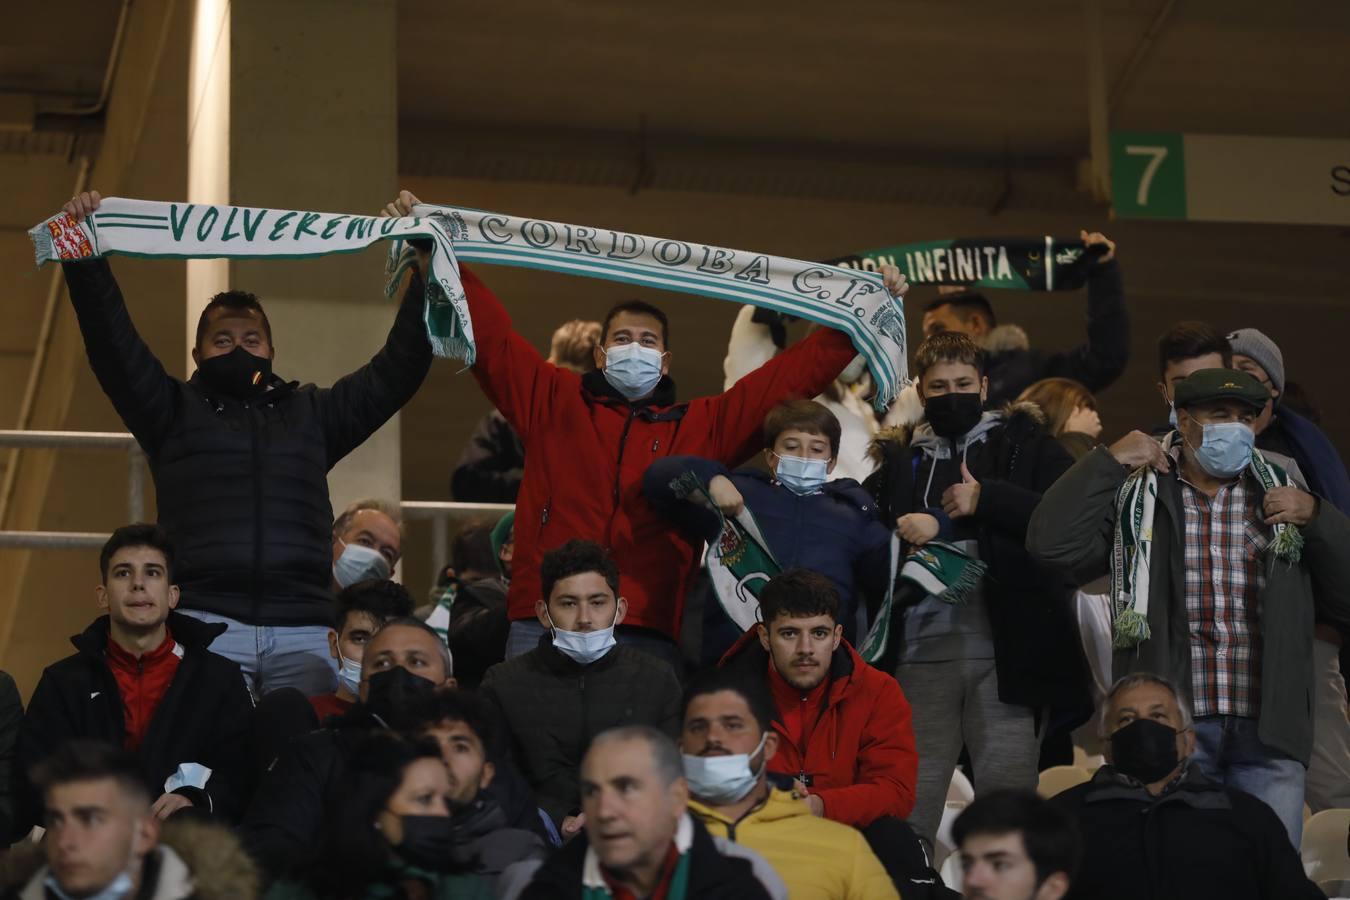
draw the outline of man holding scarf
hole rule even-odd
[[[513,329],[508,311],[474,272],[460,266],[478,354],[472,372],[489,399],[519,434],[527,454],[517,505],[516,547],[507,611],[512,621],[507,657],[531,651],[545,628],[535,620],[535,604],[540,595],[539,566],[544,553],[574,538],[595,541],[610,551],[624,576],[620,592],[630,605],[618,638],[665,659],[678,669],[682,664],[676,645],[689,581],[695,571],[698,547],[687,537],[674,533],[642,495],[642,477],[651,462],[672,454],[700,456],[734,467],[757,451],[761,424],[770,409],[785,399],[819,394],[857,354],[846,335],[825,328],[759,368],[721,395],[677,403],[667,316],[659,309],[641,301],[622,302],[604,317],[595,357],[596,371],[582,375],[553,365]],[[409,216],[418,199],[405,190],[384,209],[386,215]],[[892,266],[885,277],[892,294],[903,292],[904,278]]]
[[[1313,633],[1315,612],[1343,625],[1350,620],[1350,521],[1330,504],[1291,485],[1287,474],[1256,450],[1252,425],[1269,398],[1269,391],[1251,375],[1227,368],[1195,371],[1174,389],[1178,428],[1160,443],[1139,430],[1086,456],[1048,490],[1032,518],[1026,545],[1036,559],[1071,570],[1081,582],[1111,573],[1116,676],[1138,671],[1160,672],[1184,687],[1195,709],[1196,765],[1210,779],[1255,795],[1276,811],[1296,847],[1301,837],[1305,774],[1312,747]]]
[[[422,316],[424,291],[418,278],[408,288],[384,346],[369,362],[327,388],[280,379],[272,370],[275,349],[270,324],[257,296],[233,290],[214,296],[200,317],[192,358],[197,368],[186,382],[170,375],[138,334],[106,257],[61,264],[92,370],[126,426],[144,449],[157,490],[158,520],[178,545],[181,561],[177,573],[183,613],[228,627],[212,649],[240,664],[255,694],[290,686],[310,695],[333,692],[337,677],[327,655],[333,597],[332,513],[326,474],[344,457],[358,447],[411,399],[429,371],[432,354]],[[102,197],[92,190],[68,201],[63,210],[78,223],[99,209]]]

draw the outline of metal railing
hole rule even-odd
[[[143,451],[130,433],[8,430],[0,430],[0,447],[23,448],[27,447],[120,449],[128,454],[128,522],[136,522],[144,519],[145,461]],[[514,507],[508,504],[423,501],[403,501],[399,506],[408,521],[430,521],[432,530],[431,583],[435,584],[447,557],[451,523],[482,519],[494,523]],[[0,548],[19,549],[84,549],[101,547],[109,537],[108,533],[83,532],[11,531],[0,530]]]
[[[130,433],[11,430],[0,430],[0,447],[23,448],[71,448],[116,449],[124,451],[128,456],[127,521],[133,522],[142,521],[144,517],[145,468],[143,451]],[[107,533],[79,532],[11,531],[0,530],[0,548],[21,549],[84,549],[101,547],[108,537]],[[17,477],[15,473],[9,472],[6,479]]]

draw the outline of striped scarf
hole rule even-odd
[[[1148,607],[1150,592],[1150,569],[1158,486],[1158,475],[1150,466],[1142,466],[1129,474],[1117,493],[1115,502],[1116,518],[1111,559],[1111,590],[1113,646],[1118,650],[1130,650],[1151,636],[1148,620]],[[1297,528],[1286,523],[1271,525],[1272,537],[1268,550],[1278,559],[1292,564],[1300,560],[1304,537]],[[1291,480],[1282,468],[1270,462],[1257,450],[1253,450],[1248,470],[1264,491],[1291,485]],[[1176,432],[1172,432],[1162,441],[1165,447],[1174,444]]]

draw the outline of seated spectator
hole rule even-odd
[[[1280,348],[1260,331],[1248,327],[1227,335],[1233,351],[1233,368],[1250,374],[1270,390],[1271,397],[1253,424],[1258,450],[1287,469],[1291,462],[1300,474],[1293,482],[1343,512],[1350,514],[1350,481],[1339,453],[1318,426],[1287,408],[1284,362]],[[1320,615],[1315,627],[1314,662],[1316,675],[1314,744],[1307,775],[1306,800],[1313,813],[1326,809],[1350,807],[1350,722],[1347,718],[1347,695],[1342,673],[1347,635]]]
[[[1273,807],[1296,845],[1301,835],[1305,772],[1312,748],[1313,626],[1315,609],[1343,624],[1350,620],[1350,521],[1332,506],[1292,486],[1285,472],[1255,451],[1252,424],[1270,393],[1252,376],[1226,368],[1197,371],[1174,387],[1178,426],[1167,447],[1138,430],[1086,456],[1046,492],[1027,532],[1027,549],[1044,562],[1064,567],[1085,581],[1110,572],[1112,581],[1116,677],[1139,671],[1158,672],[1187,685],[1195,706],[1197,751],[1193,764],[1211,780],[1252,793]]]
[[[456,689],[442,689],[415,698],[404,715],[407,733],[436,741],[448,772],[450,789],[447,795],[451,816],[453,861],[461,868],[485,878],[494,888],[498,877],[508,865],[523,860],[541,860],[546,854],[545,844],[536,832],[512,824],[524,814],[534,815],[532,798],[508,762],[499,769],[501,757],[497,742],[494,712],[484,701],[469,692]],[[520,810],[522,801],[532,809]]]
[[[908,897],[930,883],[933,875],[916,836],[904,821],[913,809],[918,763],[909,705],[894,678],[868,666],[844,637],[837,619],[839,597],[828,578],[806,569],[792,569],[770,580],[759,597],[763,623],[749,633],[729,652],[723,665],[748,679],[762,679],[767,685],[777,713],[772,726],[781,739],[767,767],[807,802],[812,813],[859,828],[903,895]]]
[[[71,640],[78,652],[44,669],[20,728],[18,755],[21,776],[66,741],[78,738],[101,740],[133,752],[154,799],[152,810],[161,820],[190,807],[229,821],[237,818],[247,801],[252,779],[247,755],[252,701],[238,665],[207,648],[227,628],[175,613],[180,594],[174,579],[174,549],[158,525],[134,524],[117,528],[100,553],[101,584],[95,589],[98,606],[107,612]],[[42,800],[36,786],[24,783],[19,790],[15,837],[20,837],[39,821]]]
[[[480,421],[460,456],[451,476],[451,496],[458,501],[484,503],[515,503],[524,471],[524,448],[515,430],[500,412],[493,410]],[[553,334],[548,362],[582,375],[594,370],[594,349],[600,337],[600,322],[572,320],[558,327]]]
[[[1032,790],[1037,784],[1040,747],[1038,717],[1053,707],[1069,728],[1091,716],[1087,672],[1071,604],[1072,587],[1061,574],[1034,563],[1024,547],[1027,524],[1042,493],[1072,464],[1067,451],[1042,428],[1040,410],[1030,403],[986,412],[988,389],[984,353],[964,334],[940,333],[923,341],[916,354],[917,385],[926,420],[912,430],[899,430],[877,443],[883,466],[867,481],[887,523],[895,522],[908,551],[923,550],[916,562],[941,560],[940,589],[898,584],[887,649],[875,664],[895,674],[911,706],[919,760],[917,794],[911,822],[931,846],[942,815],[948,787],[964,745],[972,759],[976,793],[1005,788]],[[939,538],[945,545],[936,551],[925,547]]]
[[[1052,352],[1030,349],[1026,333],[1017,325],[999,325],[991,305],[983,295],[973,291],[943,292],[924,309],[922,326],[925,339],[944,332],[962,332],[988,353],[989,405],[997,407],[1010,402],[1033,382],[1050,377],[1066,377],[1079,381],[1092,391],[1101,391],[1115,381],[1124,370],[1129,356],[1129,324],[1119,267],[1115,260],[1115,244],[1102,234],[1082,232],[1081,238],[1098,255],[1088,270],[1087,343],[1068,351]]]
[[[352,504],[334,521],[332,535],[332,566],[333,588],[335,592],[364,580],[385,580],[390,579],[401,555],[402,517],[397,503],[378,499],[365,499]]]
[[[613,628],[622,620],[628,605],[618,594],[619,572],[601,546],[575,539],[544,556],[540,574],[543,596],[536,605],[538,620],[546,629],[535,650],[490,668],[482,682],[482,695],[496,705],[512,739],[513,755],[545,811],[566,839],[581,831],[578,771],[590,742],[599,732],[618,725],[641,724],[658,727],[673,735],[678,729],[680,686],[667,663],[632,647],[616,645]]]
[[[1106,763],[1089,782],[1066,790],[1049,802],[1076,817],[1085,852],[1083,865],[1074,878],[1069,900],[1139,900],[1143,898],[1223,898],[1229,900],[1311,900],[1325,896],[1304,874],[1300,858],[1270,807],[1247,793],[1209,780],[1193,757],[1198,739],[1187,704],[1172,681],[1141,671],[1115,682],[1102,708],[1099,731],[1106,742]]]
[[[391,619],[409,617],[412,613],[412,598],[401,584],[388,580],[369,580],[356,582],[336,595],[334,627],[329,631],[329,653],[338,665],[338,687],[336,692],[308,698],[321,722],[329,716],[346,714],[358,700],[365,646],[372,635]]]
[[[749,468],[733,472],[719,462],[679,455],[658,460],[648,468],[642,488],[652,506],[697,539],[715,546],[724,517],[734,517],[747,509],[760,530],[775,561],[783,568],[802,566],[822,573],[834,584],[842,601],[839,618],[846,636],[856,635],[856,596],[861,593],[881,594],[886,588],[892,532],[876,518],[874,500],[852,479],[826,482],[839,453],[840,425],[835,415],[817,401],[795,400],[774,407],[764,421],[764,458],[772,474]],[[704,611],[703,659],[714,663],[744,632],[723,609],[710,605]],[[719,597],[723,606],[743,603],[739,597]],[[718,509],[708,507],[708,497]]]
[[[668,736],[648,726],[625,726],[602,732],[592,743],[583,760],[581,778],[585,832],[537,870],[523,893],[506,895],[533,900],[585,897],[756,900],[763,898],[786,900],[787,892],[780,878],[760,856],[744,846],[715,838],[687,810],[689,794],[677,748]],[[522,877],[513,869],[509,876]]]
[[[452,544],[451,558],[453,573],[449,584],[427,618],[428,624],[445,638],[456,661],[456,677],[462,687],[476,690],[488,668],[504,660],[509,622],[506,609],[507,586],[501,572],[499,558],[500,548],[494,548],[492,527],[484,523],[472,523],[457,534]]]
[[[788,791],[772,788],[767,777],[770,762],[783,743],[773,724],[774,704],[761,684],[721,668],[697,678],[686,694],[680,747],[690,796],[690,810],[712,835],[742,844],[762,855],[783,879],[793,900],[896,900],[899,896],[890,878],[860,832],[844,824],[814,815],[808,802]]]
[[[24,843],[8,851],[0,868],[0,896],[12,900],[66,900],[70,898],[173,900],[254,900],[258,895],[259,881],[255,866],[226,828],[198,820],[176,820],[164,824],[152,808],[152,796],[143,779],[140,762],[132,754],[99,741],[73,740],[54,750],[31,774],[41,793],[45,839],[40,843]]]
[[[389,898],[425,898],[429,900],[490,900],[494,895],[487,882],[457,863],[453,854],[449,774],[434,740],[410,740],[387,732],[371,732],[357,744],[323,830],[318,858],[303,876],[292,876],[274,883],[265,896],[270,900],[385,900]]]
[[[956,819],[951,832],[959,850],[963,874],[963,895],[970,900],[1061,900],[1069,891],[1083,853],[1075,823],[1068,816],[1032,792],[997,791],[978,796]],[[1120,865],[1120,860],[1112,860],[1110,866]]]
[[[452,663],[447,646],[423,622],[413,617],[388,620],[365,644],[358,702],[345,717],[329,719],[327,727],[291,741],[265,776],[240,826],[241,840],[271,878],[302,871],[315,860],[315,838],[332,818],[331,799],[341,794],[355,746],[371,730],[402,727],[408,722],[408,712],[414,700],[440,686],[453,686]]]
[[[1035,404],[1045,417],[1045,430],[1056,437],[1074,459],[1079,459],[1096,446],[1102,429],[1095,399],[1085,386],[1069,378],[1049,378],[1034,383],[1023,391],[1016,402]]]

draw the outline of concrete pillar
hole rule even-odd
[[[371,214],[394,194],[397,156],[396,61],[396,9],[393,0],[198,0],[193,49],[189,134],[189,201]],[[259,295],[272,323],[275,351],[274,371],[282,377],[326,386],[367,361],[383,343],[397,306],[382,295],[383,247],[357,254],[309,260],[190,261],[188,268],[186,349],[190,351],[198,315],[212,294],[227,287]],[[334,510],[361,496],[401,498],[400,443],[397,417],[331,472],[329,480]]]

